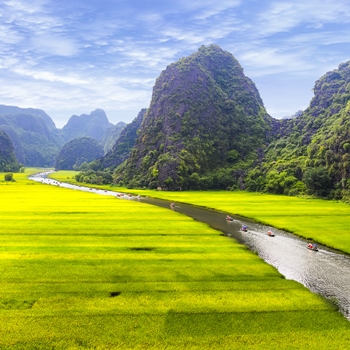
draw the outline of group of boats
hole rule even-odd
[[[310,250],[314,251],[318,251],[318,249],[317,244],[313,243],[309,243],[307,247]],[[240,230],[243,232],[248,232],[248,227],[246,225],[242,225]],[[233,222],[234,220],[231,216],[227,215],[226,217],[226,221],[229,222]],[[267,231],[267,235],[270,237],[275,237],[275,235],[271,230]]]

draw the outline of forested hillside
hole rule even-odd
[[[55,125],[50,117],[43,111],[39,109],[23,108],[0,105],[0,129],[6,132],[13,143],[15,154],[19,162],[27,166],[52,166],[54,163],[54,158],[57,154],[62,144]]]
[[[302,115],[294,119],[280,121],[274,125],[277,139],[266,148],[266,156],[264,161],[250,172],[245,181],[247,189],[254,191],[264,191],[274,193],[295,194],[304,193],[333,198],[339,198],[346,197],[350,184],[350,61],[340,65],[338,69],[328,72],[315,83],[314,96],[309,106]]]
[[[266,112],[254,83],[244,75],[243,70],[235,58],[215,45],[202,46],[197,52],[168,66],[156,80],[150,105],[137,127],[129,135],[127,127],[123,136],[104,158],[98,161],[99,171],[105,170],[110,173],[114,168],[113,181],[118,184],[130,187],[144,187],[176,190],[195,189],[236,189],[293,195],[314,195],[322,197],[350,200],[350,62],[342,63],[339,68],[327,73],[315,83],[313,100],[305,111],[298,111],[294,116],[280,120],[271,118]],[[127,144],[127,152],[122,153]]]
[[[14,153],[14,148],[10,139],[6,133],[0,130],[0,172],[18,172],[20,168],[20,165],[17,160]]]
[[[137,140],[128,160],[115,171],[115,181],[132,186],[174,189],[225,188],[239,185],[241,171],[258,160],[262,149],[266,147],[268,133],[272,124],[272,119],[267,113],[254,83],[244,75],[243,70],[235,58],[214,44],[208,47],[202,46],[197,52],[167,67],[157,80],[153,89],[152,99],[139,131]]]
[[[0,129],[6,132],[10,138],[14,147],[14,151],[18,161],[27,166],[42,167],[55,165],[55,159],[62,147],[65,143],[77,137],[89,136],[95,138],[107,151],[114,145],[126,124],[122,121],[116,125],[110,123],[104,111],[100,109],[95,110],[88,115],[84,114],[80,116],[72,116],[63,129],[57,129],[53,121],[43,110],[31,108],[21,108],[14,106],[10,106],[0,105]]]
[[[104,152],[102,147],[94,138],[88,137],[83,137],[79,138],[76,138],[72,140],[65,144],[59,153],[56,158],[55,167],[56,170],[71,170],[79,168],[83,163],[87,163],[99,158],[103,156]]]
[[[111,150],[114,145],[119,138],[123,130],[126,126],[127,124],[123,122],[120,122],[108,128],[105,132],[103,136],[101,137],[100,142],[103,146],[105,154],[106,153]]]

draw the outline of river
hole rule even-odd
[[[251,250],[255,252],[265,261],[276,268],[285,278],[297,281],[313,292],[317,293],[335,302],[346,318],[350,320],[350,257],[322,246],[318,245],[318,252],[307,249],[307,241],[289,233],[239,217],[234,217],[232,222],[226,222],[226,214],[181,203],[175,203],[175,211],[182,213],[197,220],[208,224],[213,228],[222,232],[226,236],[236,240],[245,245]],[[33,180],[52,185],[111,196],[126,200],[136,200],[146,203],[163,207],[170,209],[170,201],[137,196],[132,196],[110,191],[63,183],[47,178],[49,171],[29,177]],[[266,234],[269,229],[276,235],[272,238]],[[248,231],[244,232],[240,230],[242,225],[248,226]]]

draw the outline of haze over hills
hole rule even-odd
[[[39,109],[28,108],[24,109],[16,107],[0,105],[0,129],[6,132],[11,139],[14,146],[14,151],[18,161],[24,165],[37,166],[49,166],[53,164],[53,158],[58,152],[62,144],[61,139],[53,121],[46,113]]]
[[[105,112],[101,109],[97,109],[88,114],[83,114],[79,116],[75,115],[71,116],[67,123],[61,130],[61,135],[64,141],[66,142],[75,138],[79,137],[88,136],[93,138],[99,140],[105,135],[106,130],[114,126],[113,124],[109,122]]]
[[[102,145],[97,142],[97,140],[91,137],[78,137],[80,138],[75,138],[65,144],[59,153],[56,158],[55,165],[55,170],[72,170],[77,168],[82,165],[83,162],[88,163],[94,160],[102,157],[104,153]]]
[[[18,163],[14,153],[14,148],[10,139],[7,134],[3,131],[0,130],[0,171],[3,172],[18,172],[20,168],[20,164]]]
[[[142,109],[137,116],[132,122],[125,126],[117,140],[112,147],[106,154],[103,158],[99,159],[98,164],[99,169],[109,168],[113,169],[124,162],[129,156],[131,151],[135,144],[136,140],[138,136],[138,131],[143,121],[147,109]]]
[[[125,124],[122,122],[115,126],[109,122],[107,117],[104,111],[100,109],[95,110],[88,115],[84,114],[80,116],[72,116],[63,129],[57,129],[53,121],[43,110],[31,108],[21,108],[13,106],[8,106],[0,105],[0,130],[5,131],[10,138],[13,144],[16,157],[19,162],[27,166],[53,166],[55,162],[55,158],[65,143],[77,137],[89,136],[94,138],[108,149],[117,139]]]
[[[120,135],[123,130],[127,125],[125,122],[118,122],[117,124],[112,126],[107,129],[102,137],[101,137],[100,141],[103,146],[104,144],[104,152],[107,153],[113,147],[115,143],[118,139]]]

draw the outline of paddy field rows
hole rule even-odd
[[[239,191],[235,192],[227,191],[197,191],[175,192],[143,190],[133,190],[126,189],[122,190],[132,193],[137,193],[162,199],[166,199],[180,203],[182,202],[214,209],[252,219],[259,222],[281,229],[291,232],[301,237],[313,240],[332,248],[337,249],[350,254],[350,205],[339,201],[324,200],[318,199],[293,197],[281,195],[274,195]]]
[[[332,305],[294,281],[286,280],[272,267],[241,245],[205,225],[173,211],[133,201],[128,201],[31,182],[19,173],[15,183],[0,182],[1,211],[0,220],[0,349],[210,349],[310,349],[347,348],[350,344],[349,322]]]

